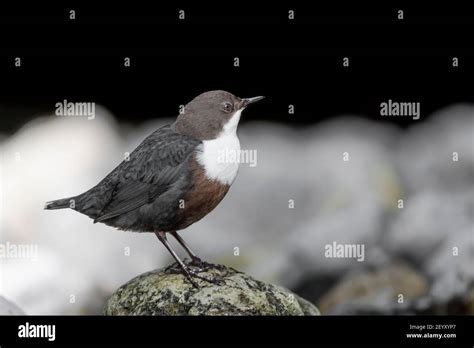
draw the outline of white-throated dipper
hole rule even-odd
[[[122,230],[141,232],[153,232],[164,245],[178,263],[190,282],[196,285],[191,276],[213,281],[202,277],[182,262],[167,240],[167,233],[171,234],[187,252],[194,263],[203,263],[189,247],[177,232],[200,220],[215,208],[227,193],[237,174],[239,166],[239,161],[223,162],[223,153],[233,152],[240,153],[240,143],[236,133],[242,111],[250,104],[260,100],[265,97],[239,98],[228,92],[216,90],[203,93],[187,104],[174,123],[160,128],[147,137],[130,155],[128,160],[125,160],[94,187],[78,196],[47,202],[44,209],[55,209],[70,208],[88,216],[96,222],[101,222]]]

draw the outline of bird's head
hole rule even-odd
[[[185,105],[183,112],[178,117],[175,124],[175,128],[179,133],[188,135],[200,140],[210,140],[215,139],[223,133],[231,133],[236,131],[240,118],[241,113],[248,105],[265,98],[262,96],[251,98],[239,98],[228,92],[219,90],[204,92]]]

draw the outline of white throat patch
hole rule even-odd
[[[210,140],[204,140],[201,148],[197,155],[198,162],[204,167],[206,176],[210,179],[215,180],[224,185],[231,185],[236,177],[239,168],[240,148],[240,142],[236,133],[242,110],[238,110],[232,117],[223,128],[223,130],[216,139]],[[238,160],[229,160],[229,158],[235,158]],[[233,152],[234,156],[228,156],[228,154],[232,154]]]

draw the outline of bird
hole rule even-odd
[[[45,203],[44,209],[48,210],[70,208],[91,218],[94,223],[101,223],[125,231],[154,233],[179,265],[179,269],[193,285],[198,286],[193,277],[212,282],[217,280],[201,276],[181,260],[168,241],[168,235],[173,236],[191,258],[191,264],[199,265],[206,264],[189,246],[178,233],[204,217],[220,203],[229,190],[238,173],[240,145],[237,130],[242,111],[248,106],[265,98],[261,96],[250,98],[240,98],[227,91],[213,90],[200,94],[184,106],[174,122],[157,129],[140,143],[133,152],[95,186],[82,194]],[[231,161],[226,160],[223,154],[231,152],[238,155]]]

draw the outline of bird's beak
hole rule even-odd
[[[248,98],[243,98],[241,104],[241,108],[245,108],[246,107],[250,104],[254,103],[261,100],[265,98],[264,96],[256,96],[258,97]]]

